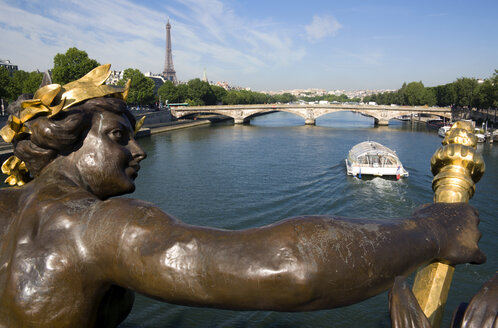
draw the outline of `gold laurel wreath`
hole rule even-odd
[[[126,101],[129,91],[131,80],[128,80],[125,86],[116,86],[104,84],[110,75],[110,64],[106,64],[95,68],[78,80],[68,83],[62,86],[58,84],[50,84],[39,88],[35,93],[32,99],[21,102],[21,110],[18,117],[14,115],[10,115],[6,124],[0,131],[0,136],[8,143],[12,142],[15,138],[27,133],[32,133],[24,123],[38,116],[43,115],[50,117],[57,115],[61,110],[66,111],[72,106],[81,102],[89,99],[107,96],[113,96],[122,99]],[[24,162],[15,156],[10,156],[3,164],[1,168],[3,173],[10,176],[4,182],[10,185],[16,185],[20,186],[26,183],[29,178],[29,173]],[[143,119],[138,121],[135,127],[135,133],[138,131],[143,123]]]
[[[6,183],[12,186],[16,185],[20,186],[24,185],[27,180],[29,176],[29,173],[25,163],[15,156],[11,156],[3,163],[1,167],[2,173],[9,175],[5,182]]]

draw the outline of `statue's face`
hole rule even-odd
[[[137,144],[134,138],[134,130],[126,116],[106,111],[94,114],[91,128],[79,149],[71,154],[72,160],[80,175],[79,179],[85,188],[89,190],[101,199],[132,192],[136,189],[134,182],[140,168],[139,162],[147,156],[142,148]]]

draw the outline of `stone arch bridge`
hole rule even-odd
[[[227,105],[205,106],[171,106],[171,114],[177,118],[180,118],[196,114],[219,114],[233,118],[235,124],[241,124],[249,121],[251,117],[259,114],[277,111],[287,112],[292,113],[301,117],[305,120],[305,124],[314,125],[317,118],[327,114],[342,111],[346,111],[357,112],[375,119],[375,123],[379,125],[388,125],[389,120],[403,115],[420,114],[428,114],[451,119],[451,108],[447,107],[403,106],[371,105],[335,104],[261,104],[259,105]]]

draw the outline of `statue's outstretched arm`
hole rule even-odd
[[[477,248],[478,237],[476,212],[468,205],[433,206],[420,211],[415,218],[395,220],[358,220],[320,216],[293,218],[260,228],[232,231],[191,226],[173,219],[153,205],[133,200],[117,199],[102,203],[97,212],[102,226],[112,224],[113,230],[98,227],[95,233],[104,233],[107,247],[101,250],[107,264],[106,275],[113,283],[171,303],[237,309],[258,309],[284,311],[314,310],[348,305],[365,299],[388,289],[396,276],[408,274],[422,264],[435,259],[441,259],[455,264],[469,261],[480,262],[485,259]],[[447,235],[447,231],[456,232],[458,236]],[[457,240],[466,240],[464,245]]]

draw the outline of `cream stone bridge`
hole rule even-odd
[[[277,111],[287,112],[292,113],[301,117],[305,120],[305,124],[314,125],[317,118],[327,114],[342,111],[346,111],[357,112],[371,117],[375,119],[375,123],[379,125],[388,125],[389,120],[403,115],[420,114],[428,114],[447,118],[451,118],[451,108],[447,107],[405,106],[369,105],[339,104],[262,104],[258,105],[227,105],[205,106],[171,106],[171,114],[177,118],[180,118],[196,114],[218,114],[227,116],[233,118],[235,124],[241,124],[249,121],[251,117],[259,114]]]

